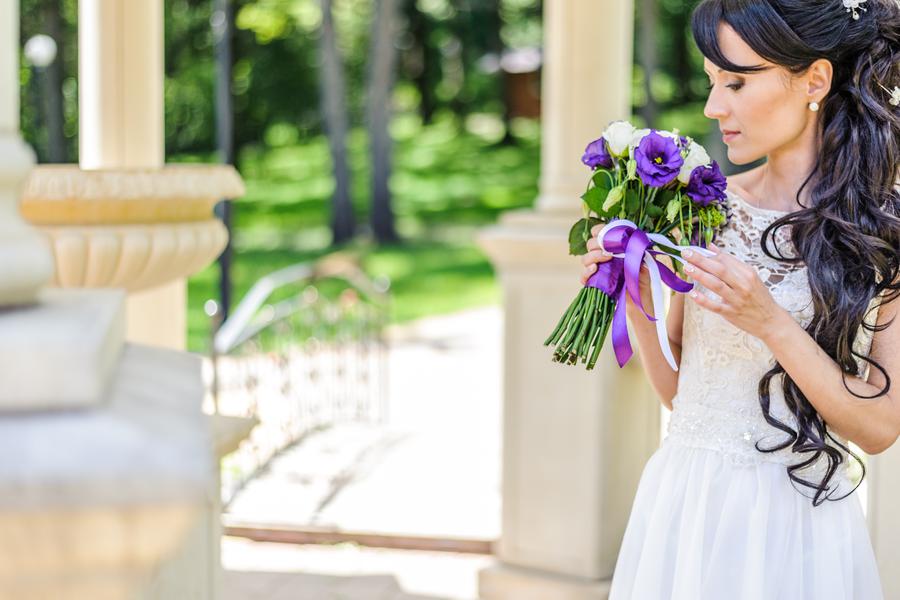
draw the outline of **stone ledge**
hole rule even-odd
[[[0,309],[0,398],[0,409],[21,411],[94,406],[100,403],[121,351],[125,334],[124,293],[118,290],[75,290],[63,292],[58,290],[41,290],[37,305]]]
[[[154,347],[126,344],[102,405],[96,408],[72,411],[17,413],[0,417],[0,454],[15,459],[0,461],[0,515],[13,511],[70,510],[95,507],[150,506],[160,503],[202,504],[213,483],[212,441],[207,417],[200,410],[203,389],[199,356]],[[43,373],[44,378],[56,377],[55,373]]]
[[[101,170],[82,170],[76,165],[45,165],[34,168],[22,191],[21,212],[25,219],[35,225],[82,225],[179,222],[209,219],[213,207],[220,199],[241,197],[246,191],[238,172],[231,165],[168,165],[161,169]]]
[[[570,600],[607,600],[609,594],[610,580],[590,580],[581,578],[561,576],[557,574],[515,567],[499,562],[479,572],[479,599],[484,600],[544,600],[555,598]]]

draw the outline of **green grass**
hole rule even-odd
[[[478,229],[493,223],[506,210],[531,206],[537,194],[539,167],[539,126],[528,121],[515,123],[516,145],[497,145],[497,127],[487,127],[496,117],[480,114],[468,121],[469,127],[458,127],[452,119],[443,119],[423,128],[415,117],[402,114],[393,121],[394,167],[391,184],[397,227],[402,243],[376,247],[365,235],[344,247],[361,254],[363,267],[370,276],[388,276],[392,284],[391,323],[499,302],[500,293],[491,265],[474,240]],[[326,140],[320,136],[297,145],[245,149],[237,165],[247,185],[247,194],[234,202],[234,261],[232,273],[236,303],[261,276],[297,262],[312,261],[332,251],[328,224],[333,183]],[[218,266],[214,263],[188,280],[188,348],[203,353],[208,348],[209,322],[203,311],[205,300],[218,297]],[[359,224],[367,224],[369,174],[367,141],[363,131],[353,130],[348,141],[352,171],[352,200]],[[209,160],[209,157],[183,156],[173,160]]]

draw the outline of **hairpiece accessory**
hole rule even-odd
[[[879,87],[880,87],[892,95],[891,96],[889,103],[894,106],[900,106],[900,87],[896,86],[891,90],[878,83]]]
[[[861,5],[868,0],[843,0],[843,5],[846,9],[846,12],[852,12],[852,16],[854,20],[859,20],[859,13],[856,11],[859,9],[866,13],[867,9]]]
[[[808,106],[811,111],[816,112],[819,110],[819,104],[814,101],[808,104]]]

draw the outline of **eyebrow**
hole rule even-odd
[[[717,74],[720,72],[733,73],[738,76],[742,76],[752,74],[754,73],[741,73],[733,72],[721,69],[715,66]],[[757,71],[757,73],[768,70],[772,69],[774,65],[759,65],[762,67]],[[703,69],[706,74],[711,75],[711,74],[704,65]]]

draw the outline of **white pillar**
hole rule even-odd
[[[163,92],[164,70],[164,16],[162,0],[79,0],[79,98],[80,120],[80,165],[82,169],[160,169],[164,163],[164,115]],[[185,348],[186,328],[186,284],[183,278],[154,289],[130,295],[128,301],[128,337],[131,341],[180,349]]]
[[[564,2],[546,2],[544,12],[544,54],[542,72],[542,135],[540,196],[536,205],[540,211],[565,210],[574,213],[580,211],[580,197],[584,192],[587,178],[585,168],[579,160],[587,143],[598,137],[610,120],[630,117],[631,104],[630,93],[632,73],[633,0],[568,0]]]
[[[79,87],[80,143],[79,162],[82,169],[158,169],[164,165],[164,116],[163,93],[164,68],[163,27],[163,0],[79,0]]]
[[[608,341],[594,371],[551,362],[552,348],[541,345],[579,289],[580,261],[568,254],[567,233],[581,214],[581,197],[590,172],[579,162],[585,146],[612,120],[629,118],[633,28],[633,0],[570,0],[544,3],[544,35],[542,153],[541,190],[535,211],[506,212],[499,225],[484,232],[479,240],[497,268],[505,295],[503,479],[502,535],[496,549],[497,563],[480,573],[480,597],[484,600],[604,600],[639,478],[646,460],[659,444],[660,404],[643,376],[637,356],[622,370],[617,366]]]
[[[873,545],[880,571],[885,598],[900,598],[900,570],[896,569],[898,553],[900,555],[900,513],[897,509],[897,499],[900,495],[900,442],[883,453],[878,455],[868,457],[867,466],[867,509],[866,514]]]
[[[24,223],[19,214],[19,196],[22,185],[34,163],[33,151],[24,144],[19,133],[19,62],[19,0],[0,0],[0,307],[28,303],[34,300],[39,290],[50,278],[53,272],[52,256],[45,240]]]

